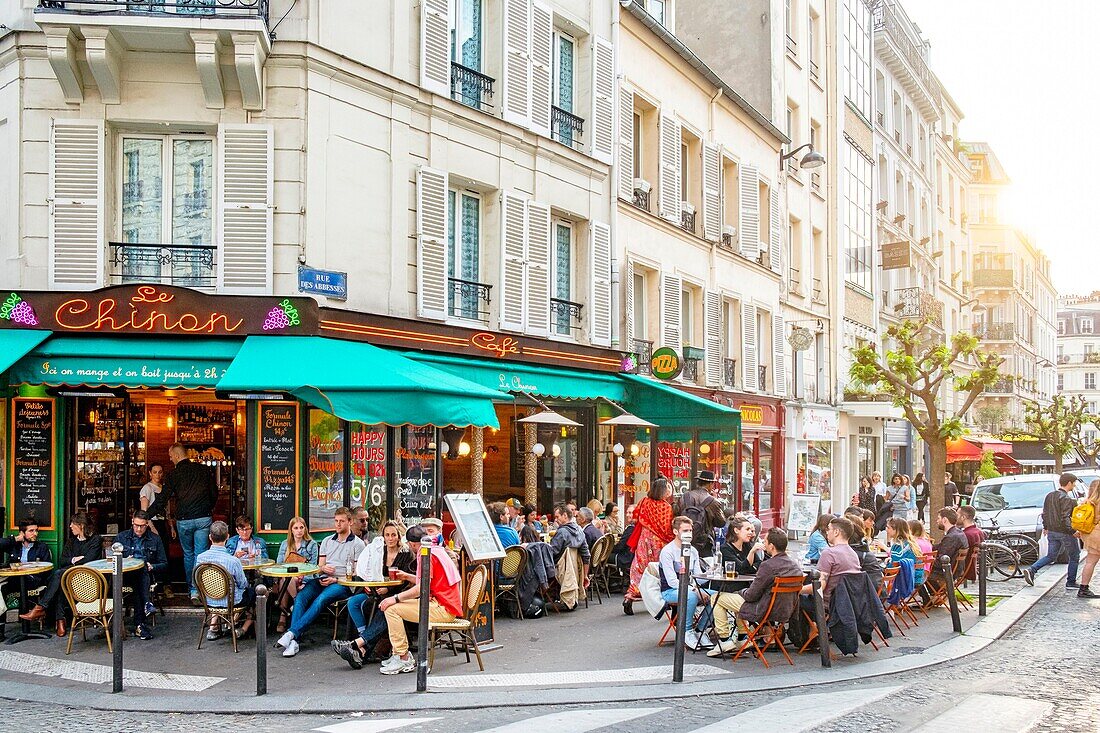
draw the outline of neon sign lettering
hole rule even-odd
[[[520,349],[519,343],[513,338],[509,337],[504,337],[498,340],[496,335],[489,333],[481,332],[474,335],[470,338],[470,343],[476,348],[493,353],[498,357],[501,358],[511,354],[520,354]]]
[[[128,314],[123,312],[118,302],[112,298],[101,299],[94,305],[84,298],[73,298],[62,303],[55,311],[55,320],[60,327],[70,331],[129,331],[203,333],[232,333],[238,330],[245,320],[240,318],[232,320],[228,315],[214,311],[204,314],[187,312],[177,315],[155,309],[143,310],[138,306],[168,304],[175,296],[151,286],[140,286],[135,295],[130,298]]]

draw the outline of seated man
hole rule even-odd
[[[352,534],[351,528],[353,519],[352,511],[346,507],[338,507],[334,514],[335,533],[322,541],[319,550],[320,575],[310,579],[301,587],[296,596],[291,618],[291,627],[276,643],[276,648],[283,648],[283,657],[293,657],[299,652],[299,640],[303,633],[322,611],[331,604],[347,598],[352,594],[352,589],[338,584],[338,578],[344,575],[348,566],[353,566],[365,547],[361,539]]]
[[[582,507],[577,510],[576,517],[577,524],[580,526],[584,534],[589,550],[591,549],[597,540],[601,538],[604,534],[603,530],[596,526],[594,512],[588,507]]]
[[[928,579],[927,583],[937,590],[945,588],[946,579],[940,559],[945,555],[949,557],[953,568],[959,553],[965,551],[968,547],[968,542],[965,533],[957,526],[958,518],[957,509],[945,507],[937,512],[936,521],[937,526],[944,534],[939,544],[934,547],[936,557],[931,574]]]
[[[849,543],[858,530],[847,518],[832,518],[826,532],[826,538],[830,546],[821,551],[817,568],[819,572],[824,604],[828,610],[831,594],[842,575],[862,572],[859,557]],[[801,593],[807,597],[803,602],[803,607],[813,613],[812,598],[807,598],[812,591],[812,584],[805,584]]]
[[[971,503],[957,508],[957,514],[960,528],[967,540],[967,569],[966,580],[977,580],[976,561],[972,565],[971,560],[984,538],[984,531],[975,523],[976,513],[975,509]]]
[[[221,521],[215,521],[210,525],[209,535],[211,546],[196,557],[195,565],[210,563],[222,567],[228,574],[234,586],[234,608],[243,608],[246,619],[238,635],[246,634],[252,626],[252,619],[247,613],[255,598],[254,590],[248,583],[240,559],[229,552],[227,545],[228,535],[228,525]],[[221,635],[216,621],[207,632],[207,640],[215,640]],[[228,605],[225,598],[215,599],[211,598],[206,600],[210,606],[224,608]]]
[[[224,549],[230,554],[242,560],[249,558],[258,559],[269,559],[267,545],[265,541],[254,536],[253,531],[254,526],[251,517],[242,515],[237,518],[235,523],[237,534],[229,538]]]
[[[663,547],[659,555],[659,578],[663,601],[667,603],[678,603],[684,543],[688,544],[688,568],[687,579],[690,585],[687,595],[687,608],[679,611],[686,613],[687,623],[684,642],[687,647],[710,646],[709,640],[703,637],[704,630],[695,619],[695,613],[700,602],[709,598],[692,580],[692,576],[704,574],[697,548],[691,545],[693,526],[692,520],[685,516],[678,516],[673,519],[671,524],[673,540]]]
[[[553,558],[557,568],[557,579],[561,589],[559,595],[559,610],[571,611],[576,608],[584,588],[588,586],[587,573],[591,558],[590,550],[583,531],[574,520],[574,511],[566,504],[557,504],[554,509],[554,519],[559,528],[549,542]],[[569,561],[569,548],[578,550],[581,567],[577,573],[574,567],[572,574],[566,565]],[[579,576],[579,583],[573,580]]]
[[[502,547],[506,548],[512,546],[520,544],[519,537],[517,531],[508,525],[507,516],[507,506],[502,502],[492,502],[487,508],[490,517],[493,522],[495,530],[500,540]]]
[[[44,620],[48,617],[54,618],[57,637],[66,636],[64,615],[60,613],[61,595],[60,581],[65,571],[71,567],[101,559],[104,554],[102,538],[94,532],[94,525],[90,522],[86,513],[77,511],[69,521],[70,536],[66,538],[62,551],[61,560],[57,567],[48,574],[46,589],[39,595],[36,605],[29,611],[20,615],[20,619],[30,621]]]
[[[38,540],[39,527],[37,521],[32,518],[23,518],[18,523],[19,532],[14,538],[0,537],[0,551],[7,552],[9,562],[52,562],[52,554],[48,545]],[[51,571],[26,576],[25,584],[28,591],[47,585]],[[20,588],[18,579],[9,588]],[[0,638],[3,634],[2,624],[0,624]],[[32,608],[28,610],[28,616],[36,609]],[[43,617],[36,614],[32,620]]]
[[[123,546],[123,556],[143,560],[145,564],[133,585],[137,602],[134,612],[135,632],[143,641],[154,638],[146,619],[155,613],[151,588],[157,577],[167,570],[167,556],[160,537],[151,531],[151,524],[148,512],[138,509],[133,515],[131,529],[125,530],[118,534],[115,541]]]
[[[782,528],[773,527],[767,531],[764,545],[767,559],[762,562],[756,572],[756,577],[749,587],[737,593],[719,593],[714,600],[714,628],[719,637],[715,648],[708,652],[708,656],[719,656],[725,652],[734,652],[737,647],[737,640],[732,636],[727,613],[732,613],[747,622],[760,623],[769,608],[775,577],[802,577],[802,572],[798,564],[787,553],[788,537]],[[787,621],[797,609],[797,597],[792,593],[778,596],[771,616],[773,620]]]

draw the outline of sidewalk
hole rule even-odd
[[[324,711],[358,709],[373,711],[537,705],[593,700],[609,702],[796,687],[880,676],[937,664],[976,652],[996,640],[1053,587],[1062,588],[1062,566],[1040,574],[1034,589],[1020,583],[989,583],[989,594],[1014,592],[997,603],[983,621],[975,611],[962,611],[964,635],[953,634],[947,609],[937,609],[902,636],[896,632],[888,648],[864,647],[857,657],[834,660],[832,669],[822,669],[818,653],[794,656],[794,666],[789,666],[780,654],[767,654],[771,669],[747,655],[737,661],[709,659],[702,653],[687,653],[684,684],[671,683],[672,646],[655,647],[666,623],[649,618],[639,603],[632,618],[624,615],[618,598],[570,613],[523,621],[504,618],[497,620],[496,636],[501,648],[484,653],[485,673],[446,652],[438,653],[427,695],[415,695],[415,675],[384,676],[372,665],[356,672],[330,651],[331,624],[314,625],[295,658],[286,659],[269,647],[267,697],[255,697],[255,641],[242,642],[240,653],[234,654],[228,639],[203,643],[203,650],[196,650],[200,618],[176,614],[159,620],[156,639],[142,642],[131,637],[125,644],[126,690],[120,695],[110,695],[111,660],[100,632],[90,633],[87,643],[76,637],[70,657],[64,655],[66,639],[31,641],[0,648],[0,697],[106,709],[244,713]]]

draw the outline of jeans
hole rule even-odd
[[[1067,584],[1076,582],[1080,551],[1078,541],[1073,535],[1047,530],[1048,548],[1046,556],[1039,559],[1030,568],[1033,573],[1042,568],[1055,562],[1063,549],[1068,557]]]
[[[197,594],[197,587],[192,576],[196,557],[210,547],[209,530],[212,523],[212,517],[195,518],[176,521],[177,533],[183,550],[185,575],[192,595]]]
[[[376,602],[372,596],[365,593],[353,595],[348,601],[347,606],[348,613],[366,646],[369,651],[373,643],[388,627],[383,613],[376,611],[368,625],[367,618],[369,611],[367,607]]]
[[[326,607],[338,601],[350,597],[351,589],[335,583],[323,587],[318,579],[310,579],[299,591],[295,599],[291,622],[290,631],[296,639],[300,639],[304,631]]]
[[[691,628],[700,599],[699,594],[695,589],[689,589],[687,596],[687,619],[689,623],[687,628]],[[669,603],[678,603],[679,589],[669,589],[662,591],[662,599]],[[694,624],[696,631],[701,631],[698,622]]]

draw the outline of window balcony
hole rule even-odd
[[[637,359],[637,374],[647,375],[651,374],[651,362],[654,342],[642,339],[634,339],[631,346],[632,352]]]
[[[1018,335],[1014,323],[988,323],[975,325],[973,328],[974,335],[981,339],[988,341],[1011,341]]]
[[[974,272],[974,285],[978,287],[1011,288],[1014,284],[1014,274],[1012,269],[976,269]]]
[[[480,72],[452,61],[451,66],[451,98],[465,105],[481,111],[489,111],[493,108],[491,102],[493,95],[494,79]]]
[[[556,106],[551,107],[551,137],[555,140],[580,151],[583,132],[584,119]]]
[[[484,322],[488,322],[489,316],[491,285],[473,281],[454,278],[448,278],[449,294],[448,314],[453,317]]]
[[[212,290],[217,287],[218,245],[197,245],[109,242],[110,284],[151,283],[205,290]]]
[[[723,361],[723,386],[729,388],[733,388],[736,386],[737,364],[737,359],[724,358]]]
[[[1002,377],[984,388],[984,393],[990,394],[1010,395],[1014,393],[1015,381],[1012,377]]]
[[[758,365],[758,389],[761,391],[767,391],[767,365]]]
[[[894,294],[896,302],[894,306],[894,311],[897,316],[908,319],[927,319],[930,324],[938,328],[943,328],[943,304],[934,295],[916,287],[897,289]]]
[[[681,210],[681,228],[686,231],[692,234],[696,234],[696,225],[697,215],[695,211]]]
[[[648,212],[650,211],[651,191],[647,191],[640,188],[635,188],[633,194],[632,204],[638,208]]]
[[[582,325],[582,315],[583,305],[572,301],[550,297],[550,306],[551,332],[562,335],[569,335],[575,330],[579,330]]]

